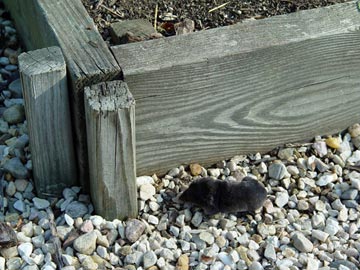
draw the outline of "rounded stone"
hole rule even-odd
[[[285,206],[289,201],[289,195],[287,191],[280,191],[282,192],[277,192],[276,194],[275,203],[277,206],[281,208]]]
[[[9,182],[6,188],[6,194],[11,197],[12,196],[16,193],[16,187],[14,183],[15,182]]]
[[[295,233],[292,238],[294,246],[297,249],[301,252],[306,252],[304,253],[310,252],[313,250],[313,246],[312,242],[301,233]]]
[[[28,176],[28,171],[21,161],[17,156],[6,161],[3,166],[4,171],[9,173],[15,177],[15,178],[22,179],[26,179]]]
[[[3,116],[4,120],[10,124],[16,124],[24,122],[25,118],[25,113],[24,106],[19,104],[16,104],[8,108],[4,111]]]
[[[125,230],[125,235],[128,240],[133,243],[137,241],[144,231],[145,229],[145,224],[139,220],[135,219],[131,219],[127,224]]]
[[[31,254],[33,250],[33,245],[30,243],[23,243],[18,246],[18,252],[21,257],[29,257]]]
[[[275,180],[279,180],[283,179],[287,171],[287,170],[284,164],[280,162],[273,162],[269,167],[269,177],[275,179]]]
[[[11,93],[12,98],[21,98],[23,97],[22,92],[22,88],[20,79],[16,79],[10,83],[8,87]]]
[[[74,242],[73,245],[75,249],[76,250],[81,253],[86,255],[90,255],[95,251],[96,247],[96,243],[97,235],[94,230],[91,232],[87,233],[78,237]]]
[[[194,164],[190,164],[190,171],[193,176],[196,176],[201,175],[202,171],[202,169],[201,165],[200,165],[196,163],[192,163]]]
[[[66,214],[67,214],[74,219],[79,217],[83,217],[84,215],[88,213],[88,209],[86,205],[83,203],[77,201],[73,201],[67,206],[65,210]]]
[[[147,251],[149,252],[144,253],[143,258],[143,264],[145,269],[147,269],[152,266],[156,264],[157,260],[157,258],[156,254],[152,251]]]
[[[50,206],[50,205],[49,201],[35,197],[34,199],[33,197],[33,202],[35,207],[40,210],[45,209]]]
[[[141,199],[145,201],[151,198],[156,194],[156,190],[154,186],[151,184],[147,183],[140,186],[140,191],[139,195]]]

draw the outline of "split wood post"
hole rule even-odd
[[[137,216],[137,198],[136,175],[135,146],[135,101],[125,82],[121,81],[111,81],[94,85],[84,89],[86,123],[90,181],[90,190],[92,199],[96,212],[109,220],[117,218],[122,219],[128,217],[133,217]]]
[[[65,61],[62,53],[60,47],[50,47],[33,51],[22,53],[19,57],[19,64],[23,91],[25,102],[25,108],[29,131],[32,156],[33,170],[34,179],[37,191],[39,196],[57,196],[61,194],[63,189],[68,186],[75,185],[77,180],[76,161],[72,135],[69,104]]]

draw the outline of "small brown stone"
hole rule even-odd
[[[116,44],[122,44],[141,41],[151,39],[157,38],[160,36],[156,32],[152,24],[148,20],[144,19],[136,19],[132,20],[128,20],[112,23],[110,26],[110,30],[113,41]]]
[[[214,258],[209,256],[203,255],[201,255],[201,261],[206,264],[210,263],[214,261]]]
[[[201,165],[200,165],[196,163],[192,163],[194,164],[190,164],[190,170],[192,175],[195,176],[201,175],[202,171],[202,169]]]
[[[257,243],[259,244],[262,240],[263,242],[263,238],[258,234],[253,234],[255,235],[252,235],[251,239]]]

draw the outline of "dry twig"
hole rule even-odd
[[[111,9],[106,6],[102,4],[100,6],[115,16],[120,17],[121,19],[122,16],[115,11],[116,10]]]
[[[158,9],[158,4],[156,4],[155,11],[154,26],[154,30],[157,31],[157,23]]]
[[[214,11],[224,7],[230,3],[231,2],[227,2],[223,4],[209,10],[208,12],[210,13]]]

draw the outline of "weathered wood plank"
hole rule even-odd
[[[65,60],[59,47],[51,47],[47,48],[23,53],[19,56],[19,63],[21,79],[25,102],[26,116],[28,123],[30,138],[30,145],[32,153],[33,171],[34,179],[37,191],[40,196],[59,196],[65,187],[77,184],[76,160],[73,142],[70,111],[68,96],[68,92]]]
[[[136,126],[137,154],[137,174],[161,173],[181,163],[199,162],[207,164],[242,153],[265,152],[282,143],[309,140],[316,135],[337,132],[356,122],[360,114],[360,78],[357,73],[360,68],[360,51],[356,49],[360,43],[360,16],[353,2],[281,16],[170,38],[116,46],[112,49],[124,73],[124,78],[137,102]]]
[[[78,159],[80,181],[85,185],[88,178],[87,173],[87,167],[85,123],[83,97],[83,87],[104,81],[120,77],[121,70],[101,36],[98,32],[95,25],[83,6],[80,0],[63,0],[59,1],[47,0],[4,0],[5,5],[10,11],[21,37],[22,37],[27,49],[30,50],[52,46],[57,46],[61,47],[65,57],[71,84],[70,98],[72,110]]]
[[[91,86],[85,88],[85,105],[90,177],[90,190],[95,209],[97,213],[110,220],[117,218],[136,217],[138,213],[137,208],[136,168],[135,157],[135,102],[126,84],[121,81],[112,81]]]

